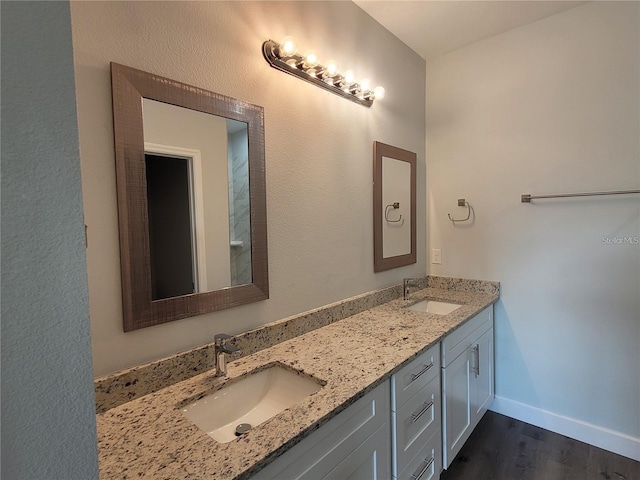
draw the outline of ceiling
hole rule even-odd
[[[440,0],[405,1],[401,0],[352,0],[378,22],[426,60],[433,58],[486,38],[508,31],[588,2],[582,1],[562,1],[558,0],[530,1]]]

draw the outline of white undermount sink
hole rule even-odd
[[[461,306],[461,305],[453,303],[444,302],[432,300],[424,300],[408,307],[407,308],[414,311],[430,313],[441,315],[446,315],[452,312]]]
[[[322,385],[316,380],[280,366],[276,365],[257,371],[225,387],[182,408],[184,415],[219,443],[227,443],[237,438],[236,430],[244,432],[262,423],[321,389]]]

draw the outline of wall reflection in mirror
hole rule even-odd
[[[143,98],[143,119],[149,224],[150,263],[153,300],[219,289],[251,282],[251,252],[248,156],[248,136],[246,123]]]

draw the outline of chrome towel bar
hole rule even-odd
[[[534,195],[529,194],[525,194],[521,195],[521,203],[530,203],[534,199],[560,198],[567,197],[597,196],[606,195],[612,195],[635,194],[640,194],[640,190],[629,190],[625,191],[619,191],[597,192],[576,193],[562,194]]]

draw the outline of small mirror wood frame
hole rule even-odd
[[[374,273],[416,263],[416,234],[417,230],[416,225],[416,154],[412,152],[379,142],[374,142],[373,149],[374,170],[373,175],[374,179],[373,198],[374,226]],[[385,217],[383,202],[383,157],[409,163],[410,167],[410,187],[410,218],[411,222],[410,235],[410,253],[389,257],[383,257],[383,224]]]
[[[115,63],[111,63],[116,168],[119,226],[124,330],[129,331],[229,308],[269,298],[264,137],[264,115],[262,107]],[[153,300],[152,295],[143,123],[142,97],[246,123],[248,127],[252,282],[211,291]]]

